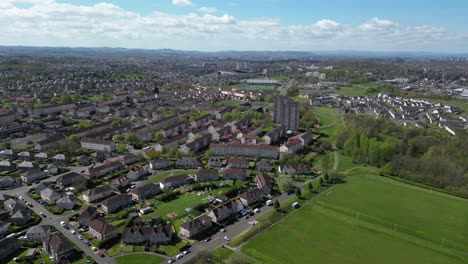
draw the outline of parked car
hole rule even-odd
[[[104,253],[100,251],[99,250],[98,255],[101,257],[105,257]]]
[[[227,241],[230,241],[230,238],[226,236],[223,238]]]
[[[168,263],[173,263],[177,260],[173,258],[172,258],[170,259],[169,259]]]
[[[209,237],[207,238],[203,241],[207,242],[211,241],[211,238]]]
[[[78,237],[78,239],[83,240],[83,238],[80,234]]]
[[[182,252],[184,253],[182,254],[186,255],[190,253],[192,251],[188,250],[186,250]]]
[[[179,254],[175,257],[178,259],[182,258],[184,255],[183,254]]]
[[[224,228],[220,230],[222,233],[226,232],[226,228],[225,230]]]

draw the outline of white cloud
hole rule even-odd
[[[217,11],[217,9],[216,8],[208,7],[200,7],[198,10],[203,13],[216,13]]]
[[[0,0],[0,45],[69,46],[104,46],[138,48],[166,48],[200,50],[341,50],[423,50],[446,51],[467,51],[468,32],[451,32],[434,25],[422,25],[412,26],[402,25],[394,21],[377,18],[372,18],[357,26],[348,25],[329,19],[314,21],[307,25],[285,25],[280,20],[266,17],[251,19],[240,19],[228,14],[218,15],[206,12],[199,13],[177,14],[155,12],[147,15],[131,12],[111,3],[100,3],[93,5],[77,5],[60,3],[53,0]],[[31,5],[25,6],[25,1]]]
[[[183,6],[191,6],[194,4],[189,0],[172,0],[172,2],[174,5]]]
[[[367,31],[385,31],[394,29],[398,27],[398,24],[394,22],[389,20],[385,20],[377,18],[373,18],[360,25],[360,29]]]

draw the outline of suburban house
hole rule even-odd
[[[48,157],[48,154],[45,152],[41,152],[35,155],[34,156],[34,160],[38,162],[43,162],[47,161]]]
[[[147,184],[138,187],[132,190],[130,193],[131,196],[134,201],[141,201],[153,196],[154,196],[161,192],[160,185],[156,184]]]
[[[92,220],[89,225],[89,233],[98,240],[105,240],[107,239],[118,235],[118,230],[114,226],[107,224],[107,223],[104,219],[100,218],[95,218],[97,219]]]
[[[298,139],[294,138],[290,138],[287,143],[281,146],[280,148],[280,152],[283,153],[295,153],[300,150],[301,150],[303,146],[301,141]]]
[[[1,150],[0,153],[0,157],[1,159],[14,160],[16,159],[16,154],[17,154],[14,150],[8,149],[4,149],[6,150]]]
[[[215,167],[222,167],[223,163],[222,164],[222,159],[219,157],[210,157],[208,161],[208,168]]]
[[[223,205],[220,206],[214,209],[208,213],[208,215],[212,220],[212,222],[217,223],[223,222],[225,220],[230,217],[233,213],[233,212],[232,208],[227,206],[223,204]]]
[[[268,161],[263,160],[258,162],[257,162],[255,166],[256,170],[258,171],[262,171],[267,172],[271,171],[271,166]]]
[[[228,164],[227,167],[230,168],[235,168],[248,169],[249,167],[249,161],[245,159],[241,158],[231,158],[228,160]]]
[[[312,171],[310,165],[304,164],[290,164],[292,165],[287,164],[285,165],[280,165],[279,168],[279,173],[286,174],[288,174],[290,170],[295,170],[296,174],[300,175],[303,174],[311,174]]]
[[[29,170],[21,174],[21,180],[26,183],[28,184],[33,182],[37,180],[40,180],[46,177],[46,173],[44,171],[37,169],[31,169],[33,170]]]
[[[2,236],[7,233],[8,233],[9,230],[8,225],[8,224],[2,221],[0,221],[0,236]]]
[[[116,149],[116,145],[113,141],[91,138],[83,137],[80,142],[82,148],[97,151],[110,152],[114,152]]]
[[[123,165],[127,165],[137,162],[138,159],[137,158],[135,155],[130,153],[120,157],[119,160]]]
[[[214,169],[200,169],[196,172],[195,177],[195,181],[198,182],[202,182],[218,180],[219,178],[219,174],[218,170]]]
[[[54,175],[58,174],[59,170],[59,169],[55,164],[51,163],[46,167],[48,168],[44,171],[47,172],[49,174]]]
[[[69,163],[70,159],[70,157],[63,154],[58,154],[53,157],[52,158],[52,162],[58,166],[65,166]]]
[[[62,187],[68,187],[70,186],[79,184],[84,182],[85,179],[79,174],[75,172],[69,172],[67,173],[57,177],[57,184]]]
[[[202,215],[194,219],[181,224],[180,229],[180,235],[183,237],[190,238],[202,233],[211,228],[212,224],[212,218],[207,215]]]
[[[15,170],[16,168],[16,164],[10,161],[6,160],[7,161],[0,161],[0,171],[10,171],[8,172]]]
[[[57,148],[61,143],[66,141],[68,138],[64,134],[58,133],[60,134],[55,134],[48,137],[42,140],[35,142],[34,146],[36,150],[40,151],[44,151]]]
[[[267,173],[259,171],[257,171],[256,178],[256,182],[257,188],[258,188],[262,191],[264,195],[269,195],[271,192],[272,188],[272,184],[269,176]]]
[[[211,136],[210,134],[206,134],[196,139],[191,142],[187,143],[186,144],[181,146],[180,149],[182,153],[188,154],[191,152],[198,152],[208,147],[211,142]]]
[[[36,185],[36,186],[35,190],[34,190],[36,194],[40,195],[42,191],[43,190],[50,187],[52,188],[52,182],[46,181],[41,182],[40,184]]]
[[[115,213],[132,204],[132,196],[128,194],[119,194],[110,197],[101,202],[101,209],[106,213]]]
[[[72,196],[68,195],[64,197],[63,197],[58,200],[57,200],[56,204],[57,208],[59,208],[67,210],[71,210],[74,208],[76,204],[76,199]]]
[[[107,162],[101,165],[89,168],[85,171],[85,175],[86,175],[88,179],[94,179],[94,178],[103,176],[111,172],[118,170],[122,167],[122,163],[119,161],[114,161],[110,162]]]
[[[14,225],[18,226],[22,226],[26,224],[31,218],[31,214],[30,210],[26,209],[23,209],[19,210],[10,217],[11,223]]]
[[[149,166],[145,164],[145,165],[140,166],[132,169],[127,173],[127,178],[132,182],[134,182],[138,180],[142,177],[149,174]]]
[[[154,160],[149,163],[149,166],[151,170],[156,170],[168,168],[170,165],[169,160],[167,159],[162,158]]]
[[[32,161],[33,159],[33,157],[29,151],[24,151],[17,154],[17,159],[19,160],[28,161]]]
[[[161,180],[159,184],[161,189],[168,188],[175,188],[184,185],[189,184],[191,180],[190,179],[188,175],[184,174],[180,175],[171,176],[167,177]]]
[[[278,148],[273,146],[261,144],[254,145],[233,143],[227,144],[215,144],[210,144],[210,149],[215,155],[230,156],[240,156],[254,158],[262,157],[267,158],[276,159],[279,154]]]
[[[191,127],[197,128],[201,127],[206,123],[211,120],[211,114],[207,114],[194,120],[190,123]]]
[[[51,257],[55,260],[57,260],[61,258],[67,258],[73,255],[74,251],[74,248],[72,244],[65,238],[61,235],[50,235],[50,236],[46,238],[42,241],[44,251]]]
[[[268,134],[263,137],[266,143],[271,145],[276,143],[286,136],[286,127],[283,125],[282,125],[278,127],[269,132]]]
[[[123,242],[129,244],[143,244],[147,243],[152,244],[165,244],[169,243],[172,239],[173,234],[171,224],[166,225],[153,227],[154,226],[145,226],[139,227],[141,226],[128,227],[124,229],[123,234]]]
[[[16,179],[16,178],[9,176],[4,176],[0,178],[0,189],[6,189],[11,188],[17,186],[18,186],[19,182]]]
[[[122,176],[112,180],[111,183],[111,187],[115,190],[121,190],[119,189],[124,188],[130,185],[130,179],[126,176]]]
[[[49,188],[45,188],[47,189],[42,190],[40,194],[41,195],[41,199],[45,201],[50,204],[55,204],[57,200],[59,200],[61,197],[61,195],[55,191]]]
[[[31,170],[37,169],[39,167],[36,163],[29,161],[23,161],[17,165],[17,169],[21,172],[25,172]]]
[[[83,192],[83,200],[90,203],[110,196],[113,194],[113,190],[111,187],[107,186],[100,186],[102,187],[97,187],[92,189],[86,190],[88,191]]]
[[[255,188],[250,190],[249,190],[240,194],[239,197],[244,206],[249,206],[253,204],[262,200],[263,198],[263,193],[259,188]]]
[[[11,256],[19,250],[21,245],[20,246],[19,240],[13,237],[6,237],[8,238],[1,239],[0,242],[0,262],[2,263],[6,263]]]
[[[185,169],[192,168],[196,168],[201,167],[201,162],[199,159],[192,157],[182,157],[182,158],[177,160],[176,163],[176,167],[179,168],[187,168]]]
[[[98,217],[98,212],[96,207],[89,206],[79,215],[78,219],[80,224],[84,226],[89,226],[90,222]]]
[[[51,233],[51,227],[48,225],[39,225],[31,227],[28,231],[27,231],[25,236],[27,240],[31,241],[35,241],[38,242],[43,240],[49,237]]]
[[[247,170],[238,168],[225,168],[223,171],[223,179],[226,180],[245,180],[247,176]]]

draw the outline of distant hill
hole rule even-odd
[[[0,55],[10,54],[11,55],[40,55],[63,56],[93,56],[99,54],[106,55],[148,56],[162,56],[201,57],[232,57],[236,58],[251,57],[274,58],[281,58],[334,57],[380,58],[394,58],[398,57],[405,58],[459,58],[461,57],[468,58],[468,53],[452,53],[430,52],[402,52],[394,51],[390,52],[376,51],[354,51],[350,50],[326,51],[234,51],[234,50],[210,52],[194,51],[166,49],[134,49],[120,48],[98,47],[89,48],[83,47],[42,47],[20,46],[0,46]]]

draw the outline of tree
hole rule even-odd
[[[126,134],[125,137],[125,141],[128,143],[137,143],[139,142],[139,138],[134,134]]]
[[[162,132],[158,131],[159,132],[156,132],[154,136],[156,141],[157,142],[159,143],[160,142],[165,138]]]
[[[73,102],[72,101],[72,100],[69,94],[67,93],[66,93],[62,95],[61,98],[61,103],[65,104]]]
[[[116,147],[117,152],[120,154],[122,154],[126,152],[127,148],[127,146],[123,143],[118,143]]]
[[[74,143],[79,144],[80,140],[80,139],[77,135],[73,134],[69,136],[69,140]]]
[[[300,188],[297,188],[295,192],[295,194],[297,197],[301,197],[302,194]]]
[[[329,182],[329,177],[328,173],[325,173],[324,177],[322,178],[324,178],[324,182]]]
[[[282,192],[284,192],[290,189],[292,185],[292,179],[291,175],[286,174],[282,174],[278,176],[278,182],[277,180],[279,190]]]
[[[308,182],[308,184],[306,185],[309,192],[313,192],[314,187],[313,186],[312,182]]]
[[[273,204],[274,209],[278,210],[280,208],[280,204],[278,200],[275,200],[274,205]]]
[[[323,185],[324,183],[324,181],[322,177],[321,177],[319,181],[320,185]]]

